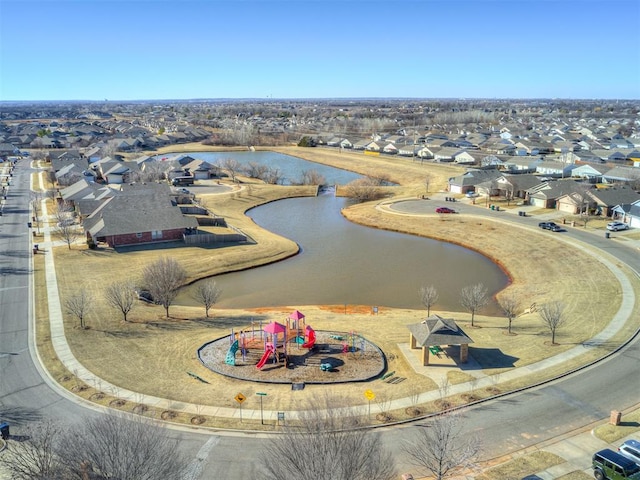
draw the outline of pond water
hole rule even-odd
[[[242,152],[201,152],[187,153],[194,158],[213,164],[221,164],[224,160],[232,158],[244,165],[252,164],[265,165],[278,170],[283,178],[282,184],[287,185],[294,183],[299,183],[303,172],[314,170],[324,177],[327,185],[345,185],[356,179],[361,178],[361,175],[321,164],[306,161],[299,158],[274,152],[262,151],[246,151]],[[166,154],[158,155],[154,158],[170,158],[178,154]]]
[[[217,306],[225,308],[250,308],[268,306],[317,304],[383,306],[401,308],[424,308],[419,297],[420,286],[434,285],[439,294],[439,300],[434,309],[460,311],[460,292],[463,287],[483,282],[492,296],[507,285],[509,279],[498,266],[479,253],[449,243],[352,224],[341,215],[340,210],[347,205],[347,200],[327,195],[317,197],[280,200],[251,210],[249,214],[260,226],[297,242],[301,249],[300,254],[284,261],[250,270],[222,275],[214,278],[223,291]],[[188,289],[180,294],[177,303],[194,304]],[[495,314],[500,310],[493,301],[482,313]]]

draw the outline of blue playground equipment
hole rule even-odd
[[[239,344],[238,340],[235,340],[231,345],[226,355],[225,363],[229,365],[235,366],[235,355],[237,351],[239,348]]]

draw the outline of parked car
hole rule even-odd
[[[640,480],[640,466],[636,465],[633,461],[623,456],[618,453],[608,449],[604,449],[594,454],[592,458],[592,467],[594,471],[594,477],[598,480],[623,480],[627,479],[634,480]]]
[[[632,439],[626,441],[618,447],[618,452],[622,455],[628,458],[633,461],[640,466],[640,441]]]
[[[553,231],[557,231],[561,230],[561,226],[560,228],[555,222],[540,222],[538,226],[543,229],[551,230]]]
[[[478,197],[479,195],[479,194],[473,191],[470,191],[465,194],[467,198],[471,198]]]
[[[436,213],[447,214],[452,213],[456,213],[456,211],[450,208],[446,207],[439,207],[435,209]]]
[[[135,292],[138,299],[144,302],[157,305],[161,303],[156,300],[155,300],[149,291],[145,290],[136,290]]]
[[[607,224],[606,229],[612,231],[616,231],[625,230],[629,229],[629,225],[621,222],[611,222]]]

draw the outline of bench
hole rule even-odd
[[[430,352],[434,355],[439,356],[441,352],[442,354],[442,349],[438,346],[430,346],[429,349]]]

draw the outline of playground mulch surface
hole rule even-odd
[[[283,358],[276,363],[272,355],[262,369],[257,369],[256,365],[264,352],[260,339],[256,339],[254,347],[246,349],[244,356],[240,350],[236,353],[234,366],[225,362],[230,343],[229,336],[207,343],[199,352],[200,359],[206,367],[217,373],[236,379],[270,383],[297,383],[324,384],[363,381],[371,379],[382,374],[386,364],[384,356],[378,347],[360,336],[352,338],[349,334],[342,332],[316,331],[317,339],[315,346],[311,349],[304,348],[292,342],[288,342],[288,358],[286,366]],[[320,365],[331,366],[323,370]]]

